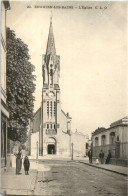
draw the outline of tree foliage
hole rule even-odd
[[[99,133],[105,131],[106,128],[102,127],[98,127],[93,133]]]
[[[16,141],[25,142],[27,138],[27,127],[29,123],[29,119],[32,119],[33,115],[34,102],[35,98],[34,98],[33,94],[35,90],[35,85],[34,83],[35,77],[33,74],[35,67],[30,63],[30,59],[28,47],[21,39],[17,38],[16,37],[15,32],[7,28],[7,102],[9,110],[9,116],[10,114],[8,125],[8,136],[10,140]]]

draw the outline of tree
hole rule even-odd
[[[34,69],[35,71],[35,67],[30,62],[30,57],[28,53],[29,52],[28,47],[21,39],[17,38],[16,37],[15,32],[7,28],[7,102],[9,110],[9,114],[8,131],[8,136],[10,140],[24,142],[27,140],[27,127],[29,123],[29,119],[32,119],[33,117],[34,102],[35,98],[34,98],[33,94],[35,90],[35,86],[34,81],[35,81],[35,77],[33,74]]]
[[[105,131],[106,128],[102,127],[98,127],[93,133],[99,133]]]

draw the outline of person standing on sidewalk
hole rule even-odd
[[[104,154],[102,150],[101,150],[99,154],[100,163],[103,164],[104,160]]]
[[[106,160],[106,164],[109,164],[111,156],[111,153],[109,149],[108,151],[108,155]]]
[[[16,174],[19,175],[22,167],[22,155],[21,148],[19,148],[19,151],[16,155],[15,153],[16,159]]]
[[[92,164],[92,152],[91,148],[88,152],[89,162],[90,163]]]
[[[29,175],[28,170],[29,172],[30,162],[27,156],[25,156],[24,161],[24,165],[25,175]]]

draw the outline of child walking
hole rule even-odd
[[[29,175],[28,171],[29,171],[30,164],[29,160],[27,156],[25,156],[24,161],[24,165],[25,175]]]

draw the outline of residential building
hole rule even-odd
[[[104,153],[106,159],[108,152],[109,149],[112,155],[111,162],[113,164],[127,166],[128,160],[128,118],[127,116],[123,118],[115,122],[111,123],[110,127],[106,129],[104,128],[99,128],[94,132],[92,133],[93,151],[93,157],[95,158],[99,157],[99,153],[101,149]]]
[[[8,152],[8,145],[7,147],[8,142],[7,129],[7,124],[9,116],[9,113],[6,101],[7,98],[6,93],[6,55],[7,51],[6,42],[6,14],[8,9],[9,11],[10,7],[9,1],[1,1],[1,19],[2,17],[1,26],[1,166],[2,168],[7,167],[8,161],[9,158],[7,154]]]

